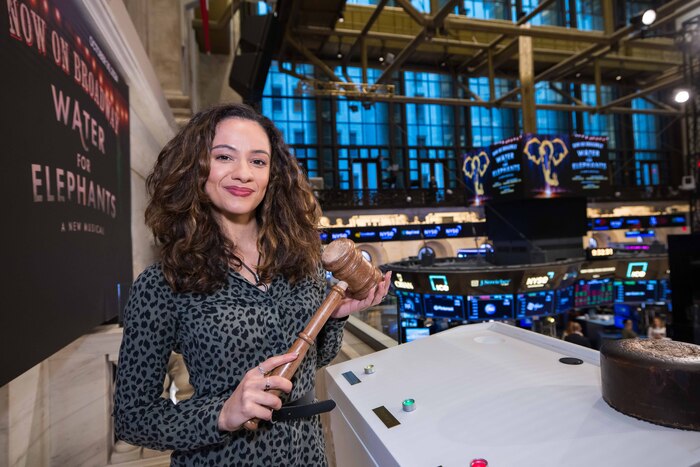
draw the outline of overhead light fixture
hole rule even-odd
[[[337,23],[344,23],[344,14],[341,12],[337,21],[339,22]]]
[[[684,103],[688,101],[690,97],[690,93],[687,89],[683,88],[679,88],[674,91],[674,101],[678,103]]]
[[[620,81],[622,78],[622,76],[620,75],[618,75],[614,78],[618,81]]]
[[[648,9],[642,13],[641,19],[641,23],[645,26],[649,26],[653,24],[656,20],[657,18],[657,14],[655,10],[653,9]]]

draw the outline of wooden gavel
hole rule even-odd
[[[275,368],[270,374],[283,377],[291,380],[302,361],[309,347],[314,345],[316,337],[348,291],[353,298],[361,300],[367,297],[371,289],[381,282],[383,276],[381,272],[364,258],[351,240],[345,239],[339,239],[330,243],[325,249],[322,255],[322,262],[326,270],[330,271],[339,281],[332,288],[303,331],[299,333],[297,338],[287,353],[296,352],[300,355],[293,361]],[[253,431],[258,428],[259,419],[251,419],[243,424],[246,429]],[[274,389],[267,391],[278,396],[282,392]]]

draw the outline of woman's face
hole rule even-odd
[[[210,152],[210,171],[205,186],[205,191],[219,213],[229,220],[245,222],[255,217],[255,210],[264,198],[269,181],[271,157],[272,153],[270,143],[265,131],[257,122],[235,118],[228,118],[218,123]]]

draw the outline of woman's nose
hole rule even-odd
[[[252,172],[250,167],[244,162],[240,162],[236,164],[231,168],[230,178],[245,181],[252,179]]]

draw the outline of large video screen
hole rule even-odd
[[[536,316],[541,316],[553,314],[554,310],[554,291],[539,291],[537,292],[532,292],[517,295],[517,310],[516,318],[522,318]]]
[[[95,327],[118,316],[126,300],[132,280],[129,93],[128,86],[99,31],[84,13],[84,1],[73,0],[29,1],[6,1],[0,11],[0,62],[3,66],[0,114],[0,139],[2,143],[0,162],[0,197],[3,201],[2,252],[0,259],[4,273],[0,286],[3,304],[0,346],[3,362],[0,368],[0,387]]]
[[[613,283],[609,278],[602,279],[580,280],[575,284],[575,291],[574,304],[576,308],[593,307],[611,304],[613,303]]]
[[[615,297],[615,302],[621,302],[639,303],[644,302],[654,302],[658,300],[658,284],[656,280],[641,280],[637,281],[614,281]]]
[[[467,320],[472,321],[499,320],[513,319],[514,311],[514,304],[513,295],[509,294],[491,295],[469,296],[469,302],[467,310]]]
[[[464,300],[462,296],[428,294],[424,294],[423,299],[425,317],[447,318],[451,320],[464,320]]]

